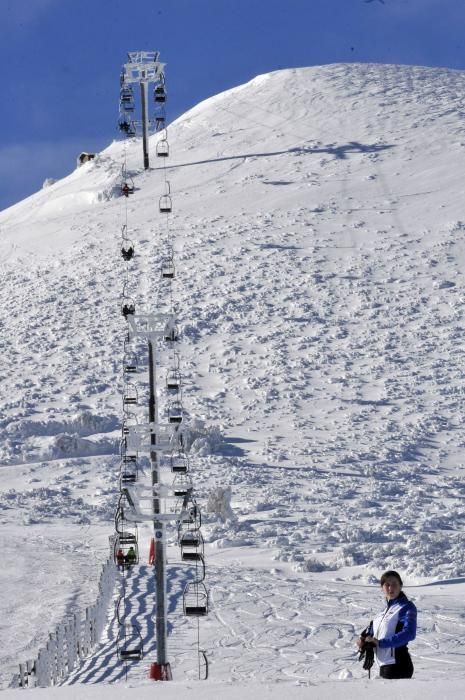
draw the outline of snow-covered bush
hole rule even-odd
[[[198,419],[194,419],[188,427],[188,436],[187,441],[189,450],[194,453],[200,456],[206,456],[216,451],[223,440],[223,434],[221,428],[216,425],[211,425],[207,426],[203,420]]]
[[[218,515],[223,522],[236,519],[234,513],[231,507],[231,486],[225,487],[216,486],[209,492],[206,509],[207,513],[212,513]]]

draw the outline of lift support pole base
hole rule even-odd
[[[171,668],[169,663],[163,664],[155,663],[150,664],[149,678],[156,681],[165,681],[172,680]]]

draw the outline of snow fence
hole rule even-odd
[[[48,643],[39,650],[36,659],[19,664],[19,674],[14,677],[11,687],[46,687],[59,684],[87,657],[96,649],[107,622],[108,608],[113,595],[117,570],[113,557],[114,537],[110,538],[110,554],[102,569],[98,586],[99,593],[95,604],[86,608],[84,614],[77,612],[65,621],[59,624],[54,632],[50,634]]]

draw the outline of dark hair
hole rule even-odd
[[[397,572],[393,570],[389,570],[385,572],[384,572],[382,576],[381,575],[380,583],[381,587],[383,587],[389,577],[393,577],[396,578],[402,588],[403,584],[401,577],[398,572]]]

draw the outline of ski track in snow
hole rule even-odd
[[[454,71],[393,66],[337,65],[276,72],[206,101],[176,121],[169,130],[172,157],[166,167],[174,202],[171,232],[175,242],[176,279],[173,288],[182,337],[183,401],[188,416],[214,428],[197,441],[193,461],[201,504],[215,484],[232,486],[235,520],[223,523],[205,512],[204,532],[213,611],[200,625],[201,646],[208,650],[214,678],[318,681],[363,676],[353,652],[353,639],[381,603],[373,578],[388,566],[401,570],[409,585],[457,579],[456,584],[411,589],[420,612],[418,637],[412,647],[418,674],[431,678],[462,677],[465,630],[460,602],[465,574],[465,509],[463,411],[465,221],[461,183],[465,155],[464,102],[465,73]],[[1,465],[0,518],[11,569],[2,573],[3,685],[7,685],[18,662],[32,656],[63,616],[92,602],[116,503],[118,450],[121,415],[123,319],[119,311],[123,272],[119,249],[122,209],[118,188],[123,147],[117,142],[73,174],[0,215],[0,231],[7,253],[0,266],[3,300],[0,383]],[[163,174],[154,156],[148,174],[140,168],[139,143],[126,148],[137,190],[128,203],[129,233],[137,248],[131,293],[140,305],[163,307],[165,291],[158,280],[163,230],[157,210]],[[197,630],[180,612],[181,568],[174,565],[170,637],[174,670],[192,678]],[[115,661],[116,626],[110,612],[108,635],[99,653],[74,674],[69,683],[121,681],[124,668]],[[150,574],[143,565],[134,574],[134,609],[149,630]],[[129,677],[145,678],[147,659],[129,668]]]

